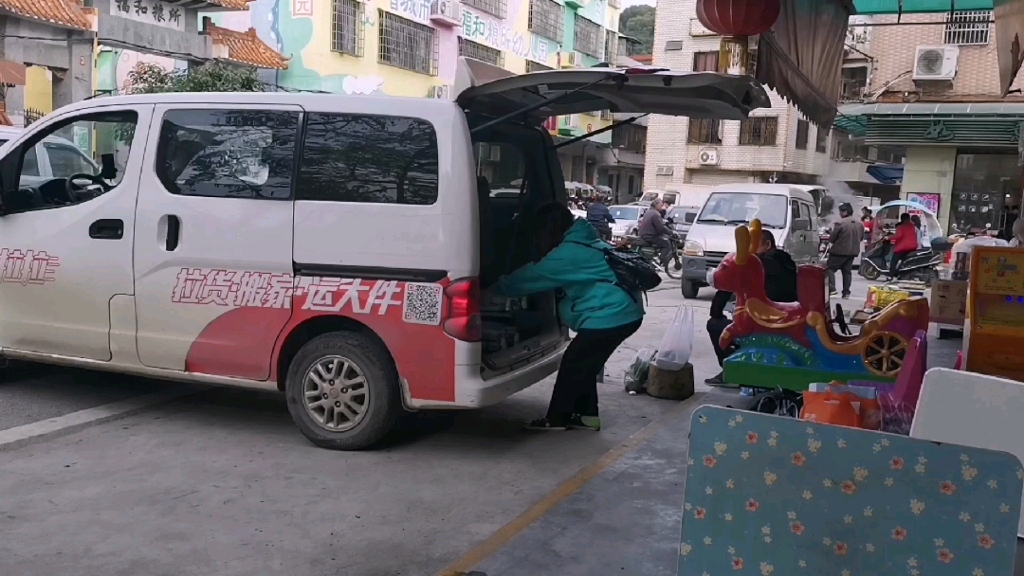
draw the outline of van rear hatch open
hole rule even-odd
[[[489,64],[461,57],[455,79],[456,102],[467,112],[499,116],[538,106],[523,115],[538,124],[550,117],[608,110],[613,113],[646,113],[681,116],[738,120],[746,119],[751,110],[772,106],[763,87],[751,77],[705,72],[682,72],[651,66],[631,68],[589,68],[554,70],[515,75]]]

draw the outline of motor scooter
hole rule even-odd
[[[897,268],[894,280],[914,280],[921,281],[930,286],[931,282],[937,277],[937,268],[945,262],[945,254],[952,248],[953,244],[948,238],[936,238],[931,241],[931,247],[915,251],[902,260]],[[889,275],[889,266],[892,256],[892,247],[888,235],[863,254],[859,270],[859,274],[869,280],[876,280],[883,275]]]

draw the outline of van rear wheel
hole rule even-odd
[[[333,332],[313,338],[301,348],[289,366],[285,389],[290,414],[304,436],[319,447],[337,450],[359,450],[370,446],[382,439],[393,427],[401,412],[400,390],[397,371],[384,349],[369,336],[353,332]]]

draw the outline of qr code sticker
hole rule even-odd
[[[436,326],[440,324],[442,304],[442,286],[438,284],[414,283],[407,283],[405,287],[405,298],[403,304],[403,320],[407,323],[430,325]]]

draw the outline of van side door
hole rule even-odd
[[[293,193],[302,108],[290,105],[243,105],[197,102],[155,107],[138,205],[135,244],[137,339],[139,358],[144,366],[261,381],[269,379],[275,342],[291,316],[292,274]]]
[[[4,215],[0,219],[0,345],[3,349],[101,361],[112,360],[111,338],[120,330],[129,341],[134,328],[129,321],[112,327],[113,307],[121,300],[129,307],[134,290],[132,248],[138,187],[153,105],[111,105],[49,116],[11,147],[2,163],[11,165],[11,189],[4,192]],[[76,148],[83,160],[76,169],[77,174],[55,173],[46,162],[43,142]],[[109,171],[98,168],[105,156]]]

